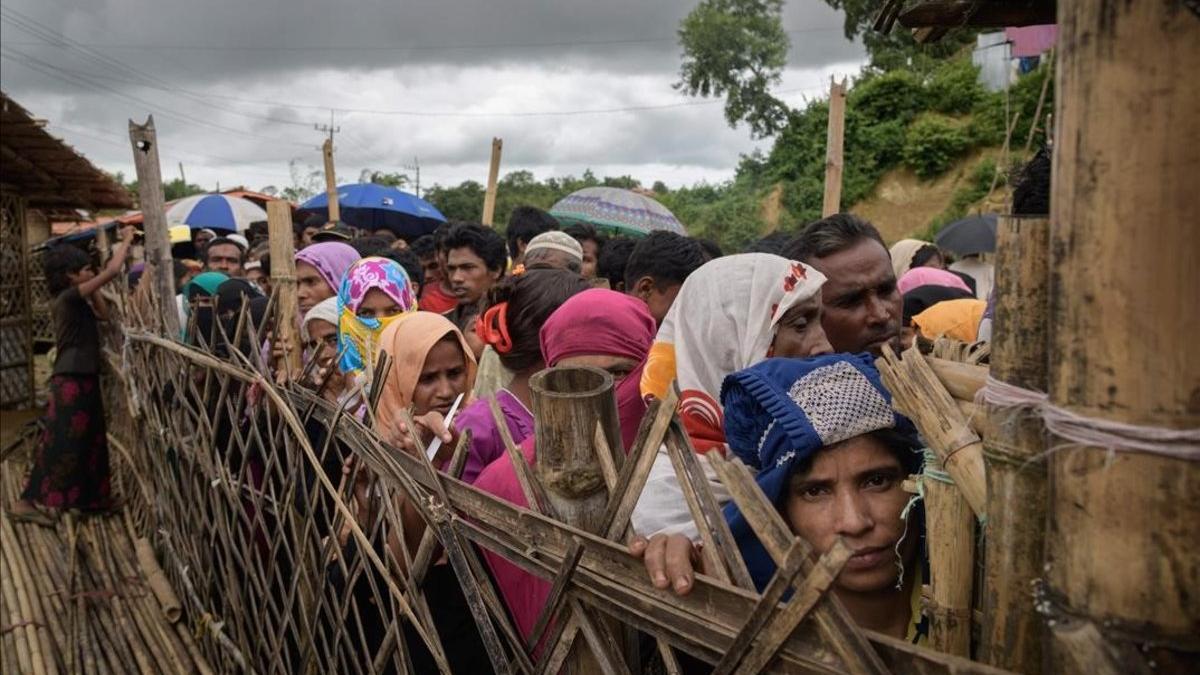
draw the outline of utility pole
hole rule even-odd
[[[180,175],[182,184],[185,190],[187,185],[186,177],[184,171],[184,167],[182,162],[179,162],[178,166],[179,166]]]
[[[409,171],[413,171],[415,175],[415,179],[414,183],[416,196],[421,197],[420,186],[420,169],[419,158],[414,156],[413,165],[406,165],[402,168]]]
[[[328,206],[328,222],[335,222],[340,220],[340,211],[338,200],[335,171],[333,157],[333,142],[335,133],[340,132],[340,127],[334,125],[334,110],[330,109],[330,123],[326,125],[313,124],[316,130],[323,133],[328,133],[328,137],[324,142],[322,146]]]

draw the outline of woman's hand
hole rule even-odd
[[[445,418],[440,412],[432,411],[413,418],[416,433],[422,445],[418,447],[407,425],[401,418],[397,417],[392,420],[387,431],[385,441],[412,455],[423,454],[427,446],[434,438],[442,439],[442,446],[431,462],[437,465],[447,461],[452,454],[457,436],[446,424]]]
[[[339,403],[340,398],[350,387],[349,376],[340,371],[334,362],[319,368],[313,376],[313,384],[325,400],[335,404]]]
[[[648,539],[641,536],[636,537],[629,545],[629,554],[642,559],[653,585],[660,589],[672,588],[676,594],[681,596],[689,593],[693,586],[696,571],[703,572],[703,562],[699,552],[699,547],[683,534],[657,534]]]

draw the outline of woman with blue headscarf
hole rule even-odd
[[[803,360],[771,359],[726,378],[722,393],[728,443],[735,454],[756,472],[756,482],[796,534],[809,542],[818,556],[830,549],[839,536],[854,553],[834,583],[834,591],[859,626],[914,641],[923,635],[920,610],[922,527],[909,521],[917,516],[906,509],[910,496],[900,485],[909,474],[919,472],[921,456],[915,431],[909,421],[892,410],[891,400],[869,355],[838,354]],[[726,506],[726,515],[754,581],[761,591],[775,571],[776,566],[733,503]]]
[[[806,359],[770,359],[726,377],[721,394],[729,449],[755,472],[755,481],[792,530],[811,545],[815,555],[825,554],[839,538],[854,552],[834,583],[834,591],[859,626],[914,642],[924,635],[919,607],[922,578],[921,527],[917,510],[906,510],[911,495],[900,487],[906,476],[919,470],[921,456],[914,428],[907,420],[893,411],[890,398],[869,355],[836,354]],[[761,591],[776,572],[776,566],[734,502],[726,505],[725,514],[754,583]]]

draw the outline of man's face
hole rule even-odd
[[[319,230],[319,228],[315,226],[308,226],[303,229],[301,239],[301,243],[305,246],[311,245],[313,242],[313,237]]]
[[[441,262],[436,252],[420,259],[424,275],[424,285],[438,284],[442,282],[444,278]]]
[[[627,294],[633,295],[646,303],[648,311],[654,318],[657,325],[661,326],[683,284],[671,284],[661,287],[648,275],[639,279],[632,290],[627,290]]]
[[[207,247],[206,256],[206,265],[209,270],[223,273],[231,277],[239,277],[243,276],[242,257],[242,251],[236,244],[228,243],[222,243]]]
[[[587,279],[591,279],[596,276],[597,264],[599,249],[597,242],[593,240],[588,239],[580,241],[583,251],[582,276]]]
[[[468,304],[477,302],[498,279],[501,272],[489,270],[483,260],[470,247],[461,247],[450,250],[447,255],[446,276],[451,291],[456,297],[459,304]]]
[[[301,312],[306,312],[322,301],[335,295],[335,289],[331,288],[314,265],[302,261],[296,261],[297,296],[298,304]]]
[[[912,559],[916,549],[917,533],[911,532],[905,537],[906,523],[900,516],[910,496],[901,487],[907,472],[889,449],[879,440],[869,435],[860,435],[824,449],[816,454],[809,470],[791,475],[785,494],[784,514],[792,530],[812,545],[818,555],[828,552],[839,535],[854,553],[835,582],[839,589],[858,593],[883,591],[895,586],[899,574],[898,561],[903,560],[905,569],[912,569]],[[898,555],[895,547],[904,538]]]
[[[196,231],[193,236],[193,243],[197,251],[202,251],[213,237],[212,233],[201,231]]]
[[[822,288],[823,302],[822,324],[834,351],[854,353],[866,351],[878,356],[884,344],[891,344],[893,349],[899,349],[899,341],[902,312],[902,300],[886,249],[875,240],[864,238],[848,248],[822,258],[814,258],[810,264],[826,276],[827,280]]]

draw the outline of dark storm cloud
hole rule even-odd
[[[696,0],[549,0],[397,1],[393,0],[235,2],[228,0],[6,0],[0,30],[4,89],[103,167],[130,171],[126,120],[154,113],[166,164],[187,163],[189,180],[287,185],[289,158],[308,166],[320,165],[318,124],[329,124],[329,107],[339,108],[336,118],[339,175],[353,179],[363,167],[394,171],[418,155],[431,176],[475,178],[493,135],[505,138],[504,169],[533,168],[543,171],[631,171],[644,164],[669,183],[731,174],[739,153],[753,149],[747,130],[727,127],[720,103],[696,105],[672,89],[681,61],[675,31]],[[791,0],[784,13],[792,49],[781,90],[806,86],[815,97],[830,71],[853,74],[863,50],[840,35],[841,16],[820,0]],[[674,107],[609,114],[522,116],[532,112],[641,108]],[[378,111],[411,111],[420,115],[382,114]]]

